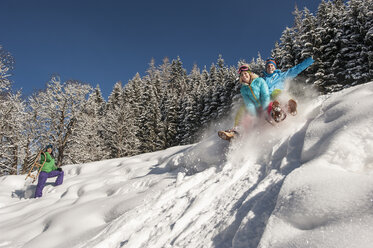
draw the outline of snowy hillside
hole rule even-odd
[[[162,151],[131,157],[104,161],[81,165],[64,166],[65,180],[61,186],[53,187],[53,178],[49,180],[40,199],[32,198],[36,186],[24,181],[25,176],[6,176],[0,178],[0,247],[88,247],[220,247],[260,247],[264,248],[313,247],[373,247],[373,82],[316,99],[308,104],[300,104],[298,116],[288,118],[276,128],[264,124],[230,145],[213,134],[198,144],[176,147]]]

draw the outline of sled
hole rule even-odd
[[[35,160],[26,177],[25,179],[26,181],[28,177],[32,178],[34,180],[30,183],[34,183],[38,177],[46,161],[46,157],[45,153],[41,150],[37,155],[35,158]],[[41,154],[43,154],[45,159],[43,163],[44,164],[40,164],[40,160]],[[32,174],[34,168],[37,169],[37,174]]]

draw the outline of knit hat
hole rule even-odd
[[[268,58],[266,61],[265,66],[267,67],[268,64],[272,64],[276,67],[274,68],[277,68],[277,65],[274,58]]]
[[[53,146],[50,144],[49,143],[46,147],[47,150],[49,148],[53,149]]]

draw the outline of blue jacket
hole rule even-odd
[[[243,98],[246,109],[250,115],[255,116],[257,116],[259,108],[266,110],[269,104],[270,100],[270,96],[266,82],[261,78],[258,77],[253,80],[250,85],[243,84],[240,90],[241,94]],[[254,92],[255,98],[253,95]]]
[[[268,74],[265,70],[263,73],[264,73],[264,77],[263,77],[267,84],[269,89],[269,91],[270,95],[273,91],[273,90],[278,89],[283,90],[284,88],[284,84],[286,79],[290,79],[295,77],[300,73],[311,65],[313,64],[314,60],[310,57],[306,59],[301,63],[295,66],[284,72],[279,71],[281,70],[276,69],[272,74]]]

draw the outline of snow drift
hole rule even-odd
[[[310,104],[300,104],[299,116],[289,118],[274,129],[264,124],[230,145],[214,135],[197,144],[170,148],[166,150],[137,156],[85,164],[64,166],[65,178],[64,184],[53,188],[51,178],[43,192],[43,197],[39,199],[32,198],[36,186],[24,181],[24,176],[5,176],[0,178],[0,247],[223,247],[370,247],[373,242],[373,135],[373,82],[314,99]]]

